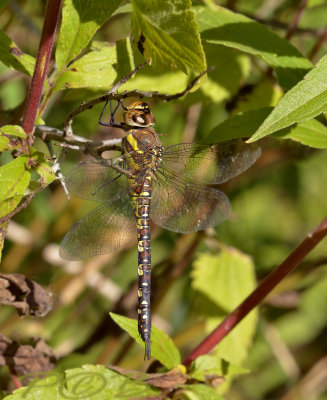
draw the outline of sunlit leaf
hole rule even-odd
[[[30,148],[30,153],[33,159],[35,165],[35,169],[41,179],[41,183],[44,187],[48,185],[56,179],[56,176],[53,170],[49,164],[49,161],[44,153],[40,152],[33,148]]]
[[[179,352],[171,339],[164,333],[154,326],[152,324],[151,339],[151,355],[159,361],[168,369],[171,369],[179,365],[181,361]],[[110,313],[110,315],[119,326],[123,329],[128,332],[130,336],[134,338],[142,347],[144,347],[144,343],[140,337],[137,326],[137,320],[131,319],[114,313]]]
[[[238,374],[243,374],[249,372],[249,371],[241,367],[232,364],[218,357],[210,355],[204,355],[199,357],[192,363],[189,375],[195,379],[202,381],[207,381],[207,376],[216,377],[220,377],[233,375]]]
[[[192,274],[193,281],[192,284],[195,289],[198,290],[206,296],[223,311],[225,316],[241,303],[254,288],[255,284],[254,266],[251,259],[235,249],[223,250],[218,256],[207,254],[200,254],[194,263]],[[246,355],[249,346],[252,340],[256,324],[256,312],[254,310],[228,334],[215,350],[215,354],[235,364],[240,364]],[[219,317],[217,313],[217,318],[213,317],[209,319],[208,330],[211,331],[222,321],[223,316]]]
[[[205,43],[204,47],[208,65],[216,67],[208,74],[208,80],[201,86],[201,90],[206,97],[211,99],[215,103],[220,103],[232,97],[239,89],[240,82],[244,80],[249,73],[250,69],[250,61],[248,56],[232,49],[223,46],[219,46],[209,43]]]
[[[124,375],[115,372],[101,365],[85,365],[79,368],[69,369],[62,373],[56,371],[38,372],[34,374],[36,378],[27,386],[15,391],[5,399],[12,400],[35,399],[60,400],[71,399],[75,398],[96,400],[128,398],[139,398],[141,393],[143,397],[148,399],[155,398],[159,395],[159,391],[148,384],[143,383],[141,380],[132,379]],[[43,375],[44,379],[38,378]],[[33,372],[30,377],[33,378]]]
[[[225,399],[215,392],[215,389],[207,385],[201,384],[190,384],[186,386],[182,392],[183,393],[185,397],[184,398],[192,400],[223,400]]]
[[[27,137],[26,134],[21,126],[15,125],[5,125],[0,128],[0,131],[8,135],[12,135],[17,136],[22,138],[26,138]]]
[[[119,6],[122,0],[113,0],[109,2],[105,2],[102,0],[76,1],[72,0],[66,0],[62,12],[62,21],[58,43],[56,51],[56,60],[58,71],[61,71],[72,60],[87,46],[93,36],[103,23],[109,19],[112,14]]]
[[[66,71],[62,73],[53,90],[56,91],[66,88],[81,88],[85,87],[106,88],[110,88],[117,77],[117,72],[114,66],[117,62],[117,50],[115,46],[111,46],[109,47],[104,47],[98,50],[91,51],[76,61],[72,63]],[[126,55],[125,59],[120,59],[121,64],[130,66],[130,58]]]
[[[202,39],[207,42],[218,44],[234,48],[256,56],[262,59],[274,69],[278,77],[279,83],[283,88],[288,89],[301,80],[306,72],[312,68],[310,61],[301,55],[299,51],[288,42],[261,24],[243,15],[238,14],[218,6],[211,7],[197,6],[193,8],[195,13]]]
[[[165,67],[174,70],[180,70],[186,73],[190,70],[199,73],[203,72],[206,68],[206,62],[193,12],[190,9],[191,5],[191,1],[153,0],[132,0],[131,3],[133,8],[132,19],[132,29],[133,35],[138,44],[139,49],[144,53],[146,59],[150,58],[155,67]]]
[[[266,108],[261,108],[234,115],[224,121],[216,126],[208,135],[205,139],[205,143],[214,143],[236,138],[246,138],[251,136],[261,124],[267,116],[268,116],[272,109],[271,107],[264,107]]]
[[[280,137],[284,139],[291,139],[305,145],[315,148],[327,148],[327,129],[325,125],[314,119],[310,119],[312,120],[305,121],[289,128],[276,133],[272,136]]]
[[[1,224],[0,225],[0,263],[2,259],[2,251],[4,246],[5,236],[6,238],[7,228],[9,223],[9,219],[8,221],[6,221]]]
[[[310,119],[319,114],[327,109],[327,55],[316,65],[316,67],[307,74],[304,79],[283,96],[275,108],[259,128],[256,133],[252,136],[250,141],[255,141],[278,130],[285,128],[295,123],[301,122]]]
[[[283,95],[284,93],[280,86],[278,85],[270,79],[264,79],[264,80],[253,86],[248,94],[242,95],[235,108],[233,108],[233,115],[244,112],[252,110],[260,109],[266,107],[275,107]]]
[[[32,56],[23,53],[18,47],[4,32],[0,30],[0,60],[8,67],[15,70],[22,72],[27,75],[32,76],[34,70],[35,60]]]
[[[28,166],[28,162],[29,158],[24,155],[19,157],[1,167],[0,168],[0,218],[8,214],[16,208],[22,198],[29,183],[30,179],[30,167]]]

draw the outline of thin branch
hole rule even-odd
[[[52,169],[55,173],[55,174],[60,180],[61,186],[62,186],[66,196],[69,201],[70,201],[70,196],[65,182],[64,177],[61,171],[60,166],[60,162],[53,148],[52,143],[51,141],[45,141],[46,144],[48,148],[48,150],[54,163],[52,167]]]
[[[41,39],[38,52],[36,63],[32,80],[28,95],[23,118],[22,126],[28,136],[26,145],[30,146],[33,142],[33,131],[38,109],[40,102],[43,87],[52,50],[54,37],[61,4],[61,0],[48,0]]]
[[[293,20],[288,29],[284,38],[289,40],[293,35],[296,29],[300,19],[307,4],[308,0],[302,0],[297,10]]]
[[[183,364],[189,366],[191,362],[201,355],[206,354],[216,346],[228,333],[274,289],[291,271],[297,267],[300,263],[312,250],[327,234],[327,218],[325,218],[302,242],[279,266],[262,281],[259,285],[233,312],[228,315],[220,325],[199,345],[184,359]]]
[[[126,98],[130,97],[145,98],[149,98],[158,99],[165,102],[173,100],[182,97],[191,91],[194,86],[196,85],[200,78],[213,69],[212,67],[202,72],[199,76],[198,76],[181,92],[172,95],[166,94],[162,94],[155,91],[144,91],[138,90],[130,91],[126,91],[119,93],[112,93],[112,89],[104,95],[98,98],[92,100],[88,102],[84,102],[78,107],[69,114],[65,120],[64,125],[64,131],[67,136],[71,136],[71,130],[72,120],[79,114],[87,110],[92,108],[96,105],[102,102],[105,102],[109,100],[114,100],[119,101]]]
[[[121,138],[114,139],[110,139],[96,142],[76,135],[72,136],[65,136],[63,131],[61,130],[43,125],[37,125],[35,131],[35,135],[41,139],[46,142],[52,140],[60,142],[60,146],[66,148],[74,150],[80,151],[86,154],[89,154],[95,157],[99,157],[104,151],[113,150],[121,150]]]
[[[316,55],[320,49],[323,43],[326,41],[327,37],[327,28],[325,28],[319,35],[319,36],[315,44],[311,50],[308,56],[308,57],[311,61]]]
[[[107,92],[108,94],[116,92],[121,86],[125,83],[134,75],[146,65],[150,63],[150,60],[146,60],[146,61],[135,68],[135,69],[125,76],[116,84]]]
[[[36,192],[30,193],[32,194],[27,195],[24,201],[12,211],[8,214],[3,217],[0,218],[0,225],[5,222],[9,221],[12,217],[19,213],[20,211],[28,206],[34,196],[35,196]],[[40,191],[38,188],[37,192]]]
[[[266,25],[282,29],[288,29],[289,25],[285,23],[278,20],[272,19],[266,19],[253,15],[254,14],[243,13],[243,16],[244,15],[262,24],[262,25]],[[316,29],[304,28],[296,27],[294,34],[303,35],[309,34],[314,36],[318,36],[321,31],[321,29]]]

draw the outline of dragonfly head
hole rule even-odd
[[[138,101],[133,103],[126,107],[123,115],[125,124],[132,127],[149,127],[155,125],[155,118],[151,111],[150,107],[149,107],[148,103],[142,101]]]

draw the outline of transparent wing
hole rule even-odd
[[[74,168],[69,172],[65,179],[68,190],[76,196],[88,200],[103,202],[114,199],[127,192],[126,179],[126,175],[128,172],[124,167],[125,161],[125,157],[118,157],[112,160],[100,160],[82,161]]]
[[[188,233],[205,229],[211,226],[216,226],[229,216],[231,211],[230,203],[226,195],[222,192],[216,189],[181,179],[180,176],[162,167],[156,172],[157,179],[154,183],[151,205],[151,219],[164,228],[177,232],[184,233]]]
[[[136,186],[141,182],[146,172],[146,166],[151,162],[153,155],[151,151],[141,154],[137,150],[116,158],[105,160],[98,160],[82,161],[66,175],[65,180],[68,190],[76,196],[83,199],[101,202],[113,201],[126,194],[128,190],[127,185],[127,177],[133,177]],[[145,164],[143,169],[139,167],[135,169],[135,162],[139,165]]]
[[[189,179],[206,184],[216,184],[224,182],[235,176],[240,174],[250,167],[261,155],[261,150],[256,144],[247,144],[240,139],[237,139],[210,145],[200,144],[191,144],[187,143],[174,145],[165,149],[162,163],[165,168]]]
[[[60,254],[63,258],[71,260],[81,260],[93,256],[108,253],[118,248],[130,240],[135,240],[137,236],[135,218],[128,194],[112,203],[107,202],[98,206],[79,221],[70,229],[64,238],[60,248]]]

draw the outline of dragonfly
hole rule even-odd
[[[178,233],[189,233],[217,226],[231,214],[231,206],[226,194],[211,185],[221,184],[245,171],[259,158],[261,151],[259,146],[246,144],[243,140],[239,139],[213,144],[180,143],[164,148],[154,128],[155,119],[148,103],[140,100],[127,106],[122,105],[124,122],[116,123],[113,116],[119,104],[111,115],[110,123],[101,124],[120,127],[127,132],[122,141],[122,155],[109,159],[95,159],[80,162],[67,176],[65,180],[69,191],[80,198],[94,201],[100,204],[74,225],[65,236],[59,252],[64,259],[79,260],[111,252],[137,237],[138,254],[138,331],[145,345],[145,358],[150,359],[151,353],[151,248],[150,219],[162,227]]]

